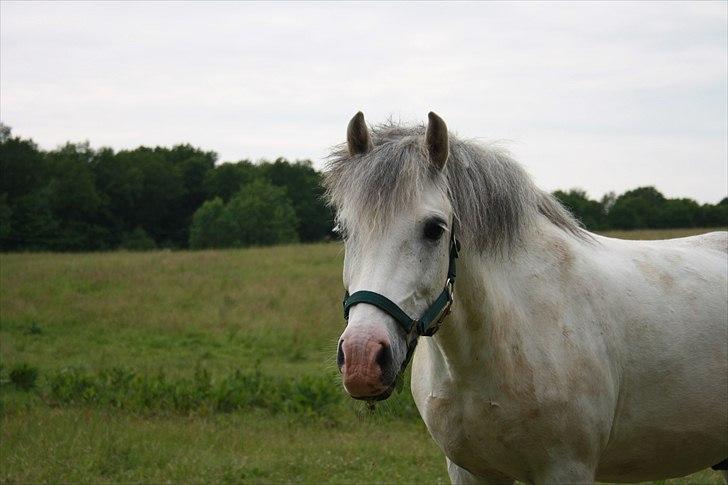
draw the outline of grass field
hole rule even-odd
[[[334,362],[334,348],[343,325],[340,313],[342,248],[338,243],[224,251],[84,254],[0,254],[0,483],[218,482],[448,482],[443,457],[430,439],[406,390],[372,412],[342,394]],[[708,471],[664,483],[723,483],[717,472]],[[651,231],[621,235],[655,239],[705,231],[673,233]]]
[[[632,230],[628,231],[622,230],[612,230],[599,233],[606,236],[625,239],[641,239],[645,240],[656,239],[666,239],[690,236],[702,234],[713,231],[725,231],[727,228],[716,228],[712,229],[704,228],[691,228],[689,229],[658,229],[660,230],[648,229]]]

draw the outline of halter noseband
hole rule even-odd
[[[364,290],[358,291],[350,295],[347,291],[343,300],[344,318],[348,321],[350,307],[360,303],[367,303],[380,309],[396,320],[407,336],[415,329],[417,336],[408,344],[407,355],[400,369],[400,373],[404,371],[411,358],[417,343],[417,337],[422,336],[431,337],[438,331],[443,321],[449,313],[453,300],[456,271],[456,261],[461,246],[455,235],[454,221],[451,229],[449,255],[449,263],[445,287],[437,298],[425,311],[419,319],[413,319],[395,303],[383,295],[375,292]]]

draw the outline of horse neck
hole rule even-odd
[[[481,372],[500,372],[521,354],[537,351],[535,337],[540,331],[535,327],[539,318],[550,318],[549,311],[553,310],[555,303],[544,304],[545,296],[551,290],[552,280],[572,263],[578,242],[573,238],[543,219],[527,234],[522,245],[507,258],[474,253],[465,248],[458,262],[458,277],[452,315],[433,339],[441,364],[446,365],[451,376],[463,372],[469,375],[477,368]]]

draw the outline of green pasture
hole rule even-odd
[[[224,251],[66,254],[1,254],[0,262],[0,483],[45,483],[177,482],[192,483],[289,482],[448,482],[443,457],[428,435],[406,390],[371,411],[343,395],[335,366],[335,344],[343,326],[340,308],[342,247],[336,243]],[[664,483],[722,483],[719,473],[708,470]],[[651,231],[636,237],[661,238],[665,232]]]

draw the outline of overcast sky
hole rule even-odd
[[[435,110],[460,137],[502,141],[544,189],[582,187],[593,197],[642,185],[654,185],[670,197],[686,196],[713,203],[728,195],[728,3],[448,3],[113,3],[9,2],[0,3],[0,119],[18,135],[32,138],[44,148],[52,148],[70,139],[117,149],[186,142],[218,152],[222,161],[279,157],[311,159],[320,168],[329,146],[343,141],[347,121],[359,109],[372,124],[390,117],[407,122],[424,122],[428,111]]]

